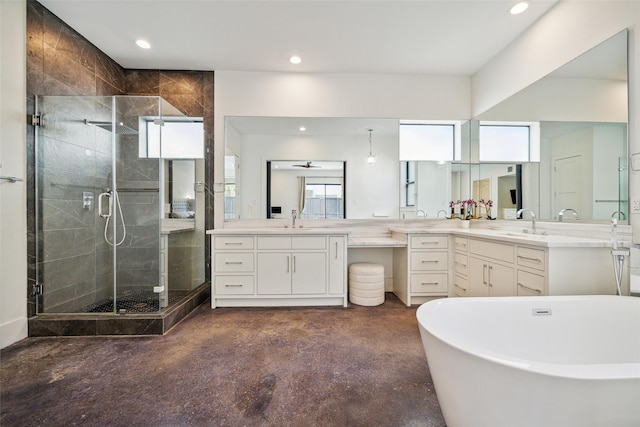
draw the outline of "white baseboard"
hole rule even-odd
[[[28,336],[28,319],[25,317],[21,317],[5,323],[0,325],[0,348],[4,348],[21,340]]]

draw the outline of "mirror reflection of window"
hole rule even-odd
[[[236,170],[239,163],[236,155],[225,155],[225,178],[224,197],[225,201],[224,206],[224,219],[232,219],[236,218],[237,186],[237,175]]]
[[[416,162],[401,162],[402,167],[401,168],[403,176],[401,180],[404,184],[403,193],[404,203],[401,205],[407,207],[415,206],[416,181],[415,172],[416,166]]]
[[[532,131],[532,127],[538,126],[537,124],[525,125],[497,125],[485,124],[481,123],[479,129],[479,160],[482,162],[523,162],[534,161],[537,157],[539,160],[539,132],[536,143],[536,133]]]
[[[302,219],[337,219],[344,218],[344,200],[342,196],[342,185],[334,183],[306,183],[305,188],[305,207],[301,216]]]
[[[459,160],[461,155],[460,151],[461,138],[456,137],[460,126],[455,124],[408,123],[401,123],[399,127],[399,159],[402,161],[446,161]]]

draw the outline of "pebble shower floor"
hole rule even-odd
[[[154,313],[159,311],[159,301],[158,294],[148,290],[127,290],[117,295],[116,308],[117,313]],[[108,313],[113,312],[114,298],[109,297],[103,300],[85,307],[83,312],[92,313]],[[187,295],[189,291],[183,290],[169,291],[169,299],[168,304],[169,306]]]

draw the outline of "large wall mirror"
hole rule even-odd
[[[445,217],[451,200],[490,199],[494,202],[493,216],[502,219],[512,219],[519,207],[532,208],[541,220],[559,221],[559,212],[566,208],[563,220],[588,222],[609,221],[613,215],[622,220],[628,219],[627,68],[627,32],[624,31],[592,49],[534,84],[471,120],[459,122],[461,157],[448,161],[425,161],[403,162],[399,153],[399,119],[255,117],[225,117],[225,219],[261,219],[276,216],[288,217],[293,203],[268,201],[267,179],[268,161],[292,161],[297,163],[342,162],[349,173],[342,189],[345,217],[352,219],[377,218],[406,219],[420,217],[428,219]],[[536,123],[536,154],[523,161],[485,161],[478,157],[479,127],[486,123],[514,123]],[[281,200],[296,198],[297,189],[289,188]],[[367,164],[366,159],[371,152],[378,159],[374,165]],[[271,205],[280,206],[282,214],[271,213]],[[370,144],[368,129],[373,129]]]
[[[307,207],[299,216],[304,219],[321,218],[320,210],[310,211],[324,198],[326,205],[337,207],[328,211],[325,218],[399,218],[399,202],[398,119],[257,117],[226,117],[225,122],[226,137],[225,154],[225,220],[240,219],[289,218],[293,209],[300,210],[300,178],[306,178]],[[368,154],[373,154],[377,160],[374,164],[367,163]],[[330,192],[321,196],[321,190]]]
[[[540,219],[558,221],[609,221],[613,216],[621,220],[628,219],[628,155],[627,132],[628,106],[627,62],[627,31],[623,31],[587,52],[476,118],[481,121],[519,122],[524,121],[539,122],[540,163],[523,163],[522,206],[532,208]],[[493,196],[503,202],[504,194],[498,192],[500,179],[508,175],[502,166],[482,163],[475,179],[490,178]],[[489,169],[503,171],[489,174]]]

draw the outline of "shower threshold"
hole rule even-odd
[[[197,288],[181,296],[177,293],[173,294],[177,302],[171,302],[162,312],[158,312],[157,305],[157,295],[152,295],[156,302],[154,307],[143,293],[131,292],[129,298],[117,296],[124,304],[117,303],[117,308],[127,310],[130,303],[134,305],[131,311],[119,312],[124,315],[113,315],[113,301],[106,300],[88,307],[87,313],[69,314],[41,314],[30,318],[28,324],[30,337],[47,336],[82,336],[105,335],[163,335],[201,304],[208,300],[210,296],[210,283],[205,283]],[[143,313],[143,309],[150,310]]]

